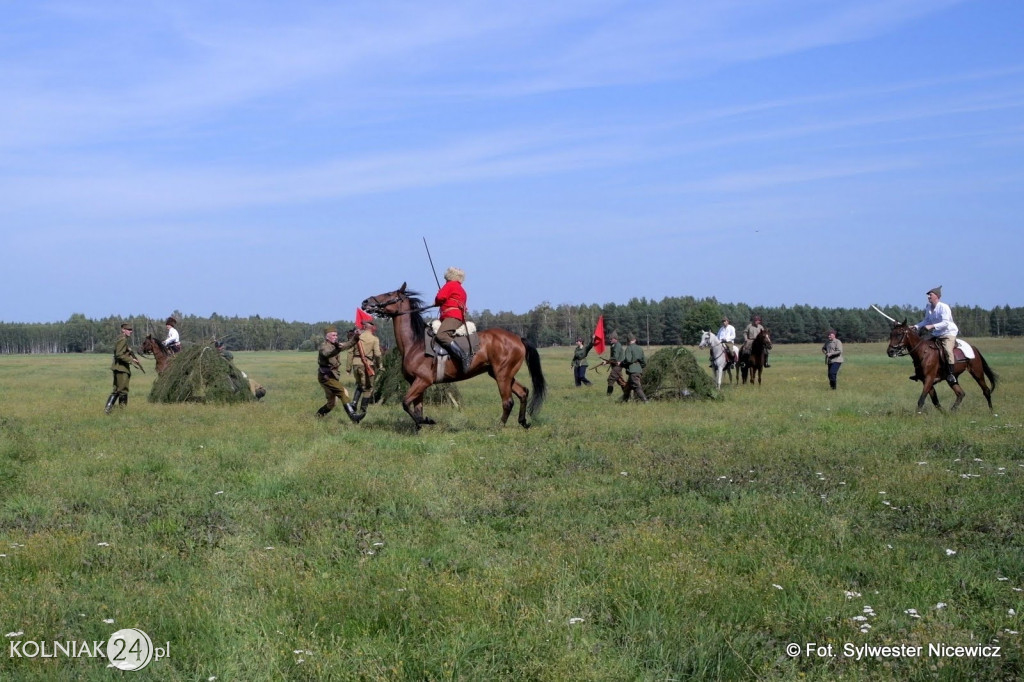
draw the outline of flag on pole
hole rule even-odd
[[[594,333],[594,350],[599,354],[603,353],[605,349],[605,335],[603,315],[601,315],[596,323]]]
[[[358,329],[363,329],[363,323],[367,321],[372,322],[373,318],[372,316],[366,313],[362,309],[356,308],[355,324]]]

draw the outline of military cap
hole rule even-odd
[[[133,331],[133,326],[129,323],[124,323],[121,325],[121,329],[124,330]]]
[[[327,326],[324,330],[325,334],[338,331],[337,326],[332,324],[332,325]]]
[[[633,333],[629,333],[628,336],[628,341],[632,342],[637,340],[637,336]]]

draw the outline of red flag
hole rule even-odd
[[[603,315],[601,315],[596,323],[594,333],[594,349],[599,355],[605,351],[605,336]]]
[[[373,318],[372,316],[366,313],[362,309],[356,308],[355,324],[358,329],[362,329],[364,322],[368,321],[372,322]]]

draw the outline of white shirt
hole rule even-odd
[[[953,322],[951,310],[948,304],[939,301],[933,306],[929,304],[925,306],[925,318],[915,326],[920,329],[927,325],[934,325],[934,329],[930,331],[934,337],[945,336],[956,336],[958,332],[958,326]]]
[[[164,347],[168,347],[175,344],[180,343],[179,338],[179,334],[175,327],[169,327],[167,333],[167,337],[163,343]]]
[[[721,341],[731,343],[735,341],[736,335],[736,331],[733,325],[730,324],[724,325],[718,330],[717,336]]]

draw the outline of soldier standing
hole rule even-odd
[[[331,325],[325,328],[325,339],[319,348],[318,357],[318,380],[324,391],[327,401],[315,414],[319,417],[323,417],[333,410],[339,397],[341,398],[346,412],[351,420],[358,423],[363,416],[356,415],[354,409],[349,403],[349,395],[347,389],[340,383],[340,354],[344,351],[355,346],[359,338],[359,334],[357,329],[352,338],[342,343],[338,343],[338,333],[336,325]]]
[[[379,340],[374,333],[376,329],[375,324],[371,321],[367,320],[362,323],[363,332],[358,336],[356,345],[352,349],[348,359],[348,370],[352,372],[356,383],[355,395],[350,404],[352,411],[358,410],[364,417],[368,405],[372,400],[374,384],[373,377],[381,369],[382,354]]]
[[[626,403],[634,392],[638,399],[644,402],[648,400],[643,391],[641,380],[642,374],[646,364],[645,356],[642,348],[637,345],[635,334],[630,333],[628,337],[628,345],[625,350],[622,363],[629,377],[628,383],[624,390],[622,401]]]
[[[592,339],[590,344],[584,347],[582,338],[577,338],[573,357],[571,365],[574,372],[575,387],[579,387],[582,385],[590,386],[593,384],[586,378],[586,372],[588,367],[587,356],[594,344]]]
[[[619,341],[617,336],[617,332],[613,331],[610,336],[610,343],[609,364],[610,368],[607,383],[607,388],[606,395],[612,395],[614,387],[617,383],[625,392],[626,386],[626,382],[622,377],[622,361],[625,356],[625,350]]]
[[[126,407],[128,400],[129,386],[131,375],[131,368],[133,364],[142,369],[141,365],[131,346],[130,340],[133,330],[132,325],[124,322],[121,326],[121,334],[115,345],[111,368],[113,375],[113,389],[107,401],[104,413],[109,414],[116,403]]]

